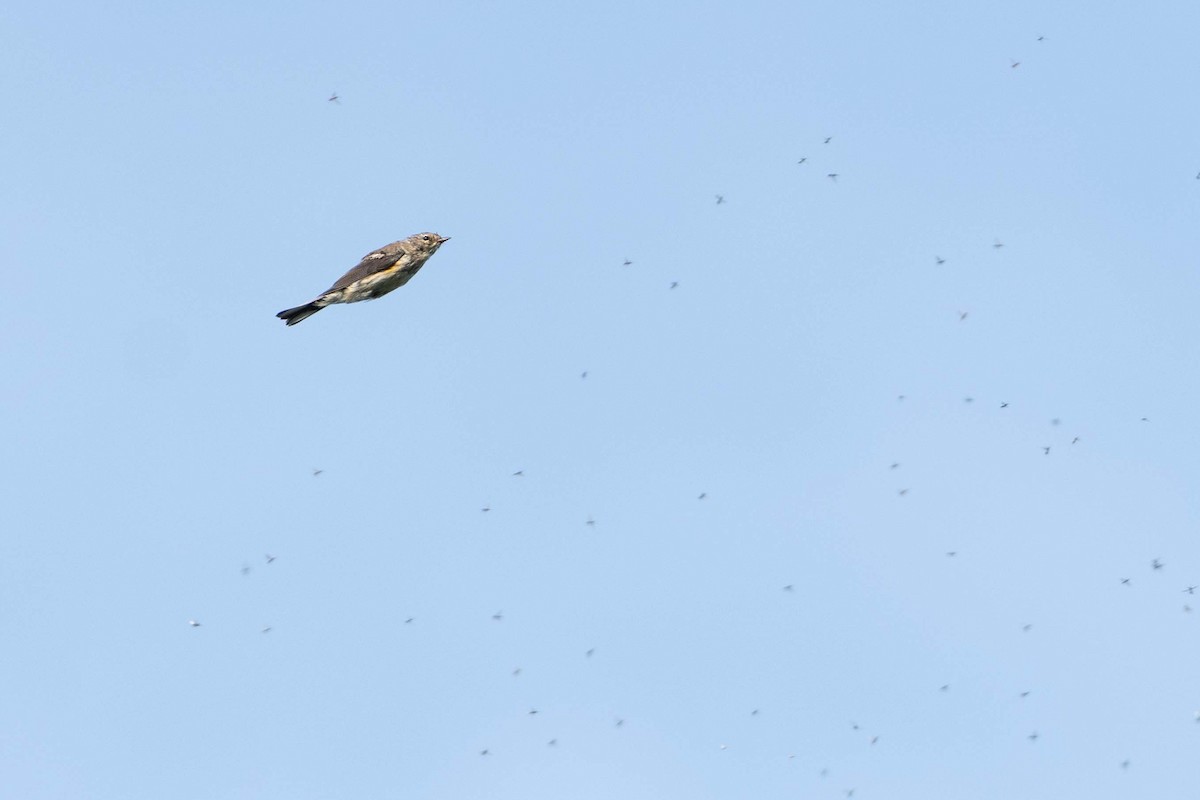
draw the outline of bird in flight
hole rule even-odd
[[[806,157],[802,157],[797,163],[799,165],[806,163],[807,159]]]
[[[331,102],[335,103],[340,104],[340,99],[338,94],[334,91],[328,99],[327,102]]]
[[[1189,594],[1194,594],[1194,590],[1199,587],[1194,585],[1190,585],[1182,591]]]
[[[831,142],[832,138],[832,136],[824,138],[824,144],[827,144]]]
[[[1122,585],[1131,585],[1131,579],[1129,578],[1122,578],[1120,582],[1121,582]]]
[[[1036,742],[1039,737],[1039,735],[1036,731],[1032,733],[1027,737],[1027,738],[1032,741]]]
[[[998,240],[997,239],[993,245],[994,250],[995,249],[999,249],[1004,247],[1004,244]]]
[[[960,322],[965,320],[968,316],[969,312],[963,312],[959,312],[958,311],[959,315]]]
[[[495,621],[503,621],[503,611],[499,611],[492,615],[492,619]]]
[[[274,560],[276,560],[276,557],[268,553],[269,554],[265,554],[265,559],[267,564],[273,563]]]
[[[315,467],[312,471],[313,478],[317,477],[323,473],[323,469],[315,469]]]
[[[331,304],[358,302],[378,298],[406,284],[448,238],[435,233],[421,233],[385,246],[366,254],[358,265],[346,273],[312,302],[282,311],[276,315],[290,326],[300,322]]]
[[[793,584],[789,584],[782,587],[783,592],[784,591],[790,592],[794,591],[794,586]]]
[[[723,195],[715,195],[716,199],[716,204],[722,204],[724,203],[724,199]]]
[[[1048,455],[1052,447],[1048,446],[1043,446],[1044,455]]]
[[[679,283],[676,281],[672,281],[669,288],[674,289],[678,287]]]
[[[832,181],[836,182],[839,175],[838,173],[831,173],[827,174],[828,179],[829,177]]]
[[[201,623],[194,619],[189,619],[188,622],[189,626],[194,627],[200,627]]]
[[[699,501],[700,500],[706,499],[707,495],[706,492],[702,492],[698,497]]]
[[[1153,570],[1161,570],[1163,566],[1162,562],[1157,558],[1152,560],[1151,566]]]
[[[523,477],[524,475],[523,470],[518,470],[511,475],[514,477]]]
[[[633,264],[633,262],[627,258],[623,261],[623,266],[629,266]]]
[[[941,265],[945,263],[945,259],[939,256],[935,256],[936,264]]]
[[[1009,404],[1008,402],[1003,402],[1000,404],[1000,408],[1006,408],[1010,405]]]
[[[1011,64],[1011,68],[1015,69],[1019,66],[1021,62],[1017,61],[1012,61]]]

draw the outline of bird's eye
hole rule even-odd
[[[425,235],[421,238],[425,241],[429,241],[429,238],[431,238],[427,235]]]

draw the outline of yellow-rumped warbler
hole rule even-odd
[[[276,316],[284,320],[290,326],[302,321],[328,305],[340,303],[351,303],[378,298],[407,283],[448,238],[435,233],[421,233],[387,245],[364,256],[360,263],[335,282],[331,287],[310,303],[279,312]]]

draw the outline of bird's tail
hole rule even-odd
[[[296,324],[318,312],[323,306],[312,302],[307,304],[279,312],[276,316],[281,319],[285,320],[288,327]]]

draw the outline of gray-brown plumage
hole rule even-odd
[[[351,303],[378,298],[406,284],[448,238],[429,232],[414,235],[368,253],[361,261],[312,302],[279,312],[277,316],[291,326],[307,318],[328,305],[340,303]]]

